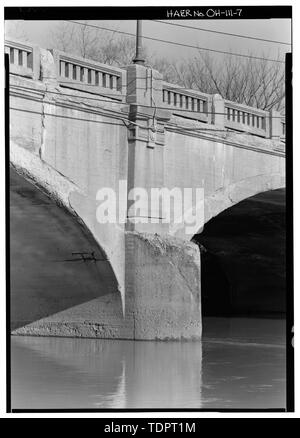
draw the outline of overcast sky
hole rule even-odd
[[[279,56],[284,60],[284,53],[290,50],[289,46],[222,35],[215,34],[192,29],[181,28],[147,20],[143,20],[143,35],[213,49],[247,54],[249,51],[256,56],[266,56],[272,58]],[[171,20],[168,22],[206,29],[222,31],[279,41],[291,43],[291,20],[287,19],[255,20],[235,20]],[[51,31],[58,25],[59,21],[20,21],[18,27],[23,30],[29,40],[45,48],[53,48],[49,44]],[[196,50],[178,46],[146,40],[144,40],[144,44],[150,51],[156,55],[178,60],[196,55]],[[91,24],[107,27],[112,29],[135,33],[136,25],[136,21],[126,20],[115,20],[107,21],[96,20],[88,22]]]

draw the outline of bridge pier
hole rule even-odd
[[[168,236],[170,224],[164,222],[164,213],[162,205],[156,209],[150,208],[151,188],[161,189],[165,187],[165,127],[171,116],[170,110],[162,110],[162,77],[160,73],[152,69],[137,64],[127,67],[127,101],[130,105],[129,112],[130,126],[128,138],[128,194],[132,191],[141,189],[147,192],[147,201],[143,204],[134,202],[128,195],[128,221],[126,225],[125,246],[125,319],[133,321],[134,339],[192,339],[201,337],[200,260],[199,249],[192,243]]]
[[[201,302],[200,279],[200,254],[197,246],[191,242],[186,242],[167,236],[162,237],[156,234],[129,232],[126,236],[126,273],[125,280],[126,284],[125,305],[125,319],[133,321],[133,338],[142,340],[191,339],[201,339]]]

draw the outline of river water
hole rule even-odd
[[[285,334],[285,320],[244,318],[204,318],[203,342],[166,342],[134,341],[41,337],[21,337],[13,336],[11,342],[11,367],[12,409],[70,409],[165,408],[221,409],[270,408],[285,408],[286,403]]]

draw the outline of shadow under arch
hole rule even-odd
[[[113,294],[121,316],[122,312],[121,298],[118,289],[118,285],[112,268],[103,251],[87,228],[82,224],[64,208],[60,206],[33,184],[20,175],[11,166],[10,171],[10,289],[11,329],[13,330],[49,316],[108,294]]]
[[[192,239],[200,246],[201,256],[202,311],[204,316],[269,316],[273,317],[284,316],[286,310],[285,255],[285,188],[260,193],[244,200],[225,210],[206,223],[201,234],[196,234]]]

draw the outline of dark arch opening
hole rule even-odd
[[[19,174],[11,166],[10,171],[10,292],[11,326],[12,330],[57,313],[88,302],[105,295],[114,294],[121,310],[118,285],[112,268],[103,251],[87,228],[74,216],[64,208],[55,203],[53,199]]]
[[[193,241],[199,245],[201,253],[201,268],[202,310],[203,316],[249,316],[272,317],[284,317],[286,309],[285,256],[285,189],[279,189],[258,194],[239,203],[221,213],[206,224],[202,233],[194,236]]]

